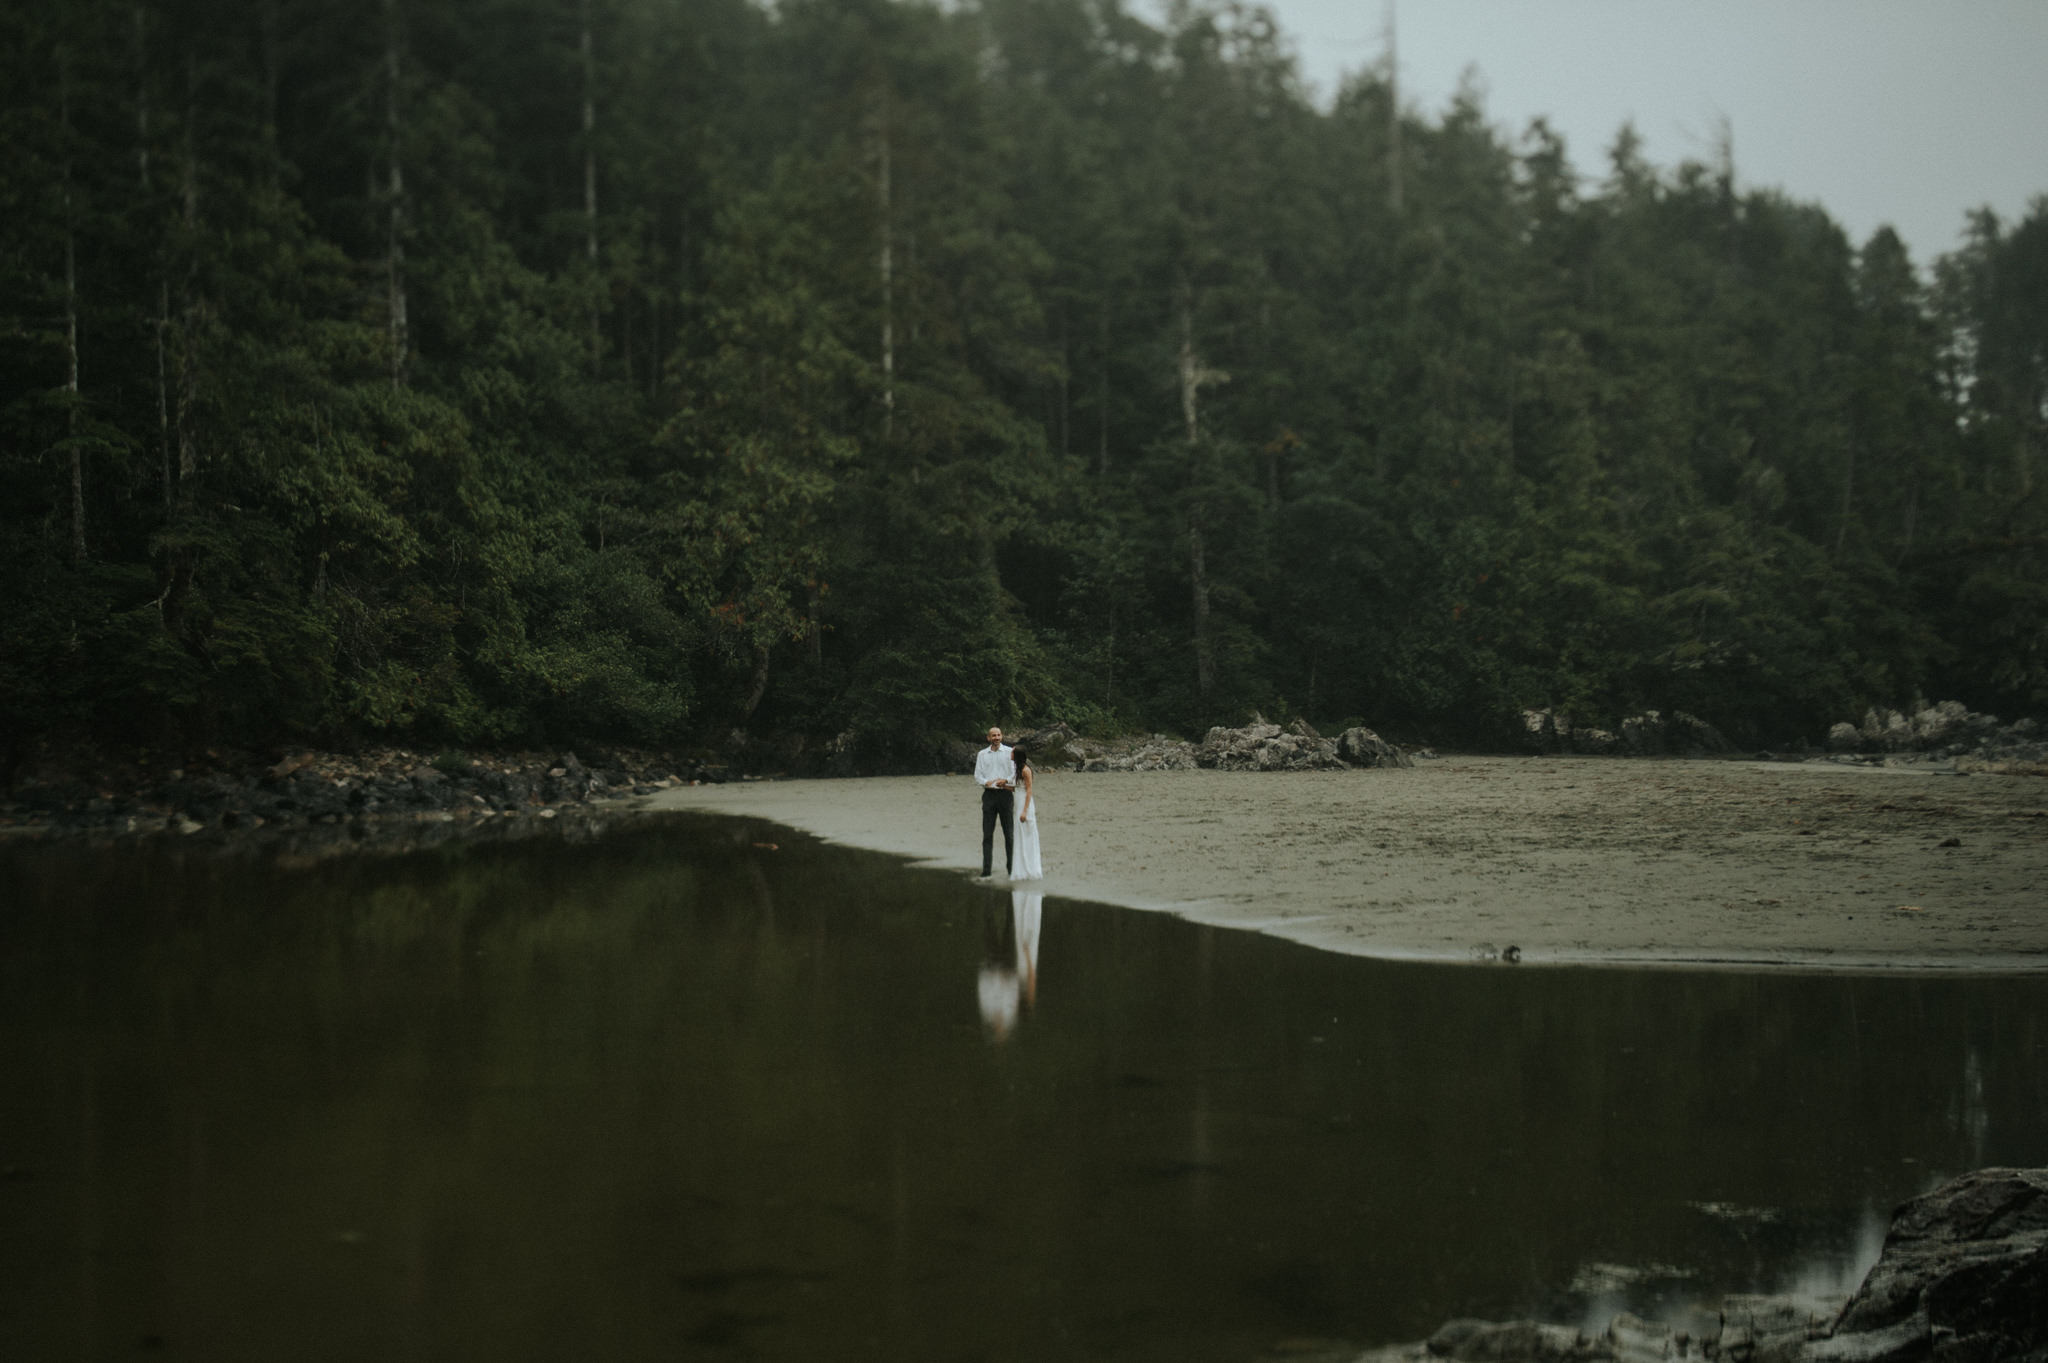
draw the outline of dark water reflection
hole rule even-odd
[[[0,871],[0,1357],[123,1357],[145,1346],[211,1359],[1111,1358],[1244,1360],[1303,1336],[1371,1343],[1418,1337],[1448,1317],[1676,1310],[1720,1291],[1855,1280],[1892,1205],[1943,1174],[1987,1163],[2048,1164],[2048,985],[2038,979],[1906,979],[1408,966],[1353,960],[1156,916],[1012,896],[867,856],[720,821],[670,821],[582,845],[532,843],[285,868],[260,858],[10,851]]]

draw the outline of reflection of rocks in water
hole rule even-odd
[[[1729,1363],[1956,1363],[2039,1363],[2048,1358],[2048,1168],[2031,1170],[1989,1169],[1964,1176],[1904,1205],[1895,1213],[1876,1264],[1852,1296],[1805,1294],[1727,1296],[1697,1333],[1623,1312],[1597,1331],[1530,1321],[1453,1320],[1421,1343],[1376,1349],[1356,1356],[1360,1363],[1589,1363],[1654,1363],[1693,1358]],[[1683,1276],[1670,1266],[1584,1265],[1572,1288],[1589,1296],[1618,1292],[1649,1278]],[[1777,1218],[1771,1210],[1702,1202],[1696,1207],[1720,1219],[1765,1224]]]
[[[1570,1290],[1581,1295],[1594,1296],[1617,1293],[1645,1283],[1686,1279],[1691,1276],[1688,1270],[1676,1266],[1655,1264],[1632,1266],[1603,1263],[1581,1265],[1571,1282]]]
[[[1747,1223],[1769,1224],[1779,1221],[1783,1214],[1778,1208],[1764,1207],[1750,1207],[1722,1202],[1696,1202],[1687,1203],[1696,1210],[1720,1220],[1736,1223]]]

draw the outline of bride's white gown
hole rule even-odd
[[[1018,821],[1013,873],[1011,880],[1035,880],[1043,878],[1039,833],[1040,803],[1034,798],[1030,803],[1029,817]]]

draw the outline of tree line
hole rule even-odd
[[[1821,207],[1740,185],[1727,153],[1659,168],[1625,127],[1588,177],[1545,123],[1504,131],[1469,91],[1435,115],[1401,105],[1384,70],[1353,75],[1327,106],[1311,100],[1267,11],[1183,2],[1152,23],[1113,0],[780,0],[12,0],[0,14],[0,575],[0,680],[7,750],[55,733],[145,744],[377,739],[486,746],[596,737],[665,744],[731,735],[901,767],[987,720],[1190,732],[1251,710],[1467,742],[1499,742],[1529,705],[1596,723],[1651,706],[1691,710],[1743,742],[1783,741],[1921,692],[2009,715],[2048,707],[2048,199],[2017,223],[1970,215],[1961,247],[1921,272],[1888,228],[1857,246]]]

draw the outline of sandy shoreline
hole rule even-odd
[[[1261,930],[1325,949],[1387,957],[1469,960],[1515,945],[1525,962],[1716,964],[1845,969],[2048,970],[2048,782],[2026,777],[1936,775],[1822,765],[1600,758],[1451,758],[1408,770],[1270,774],[1213,772],[1047,773],[1040,778],[1048,895],[1178,913],[1200,922]],[[680,788],[653,798],[654,807],[745,814],[848,844],[970,873],[978,871],[978,806],[967,776],[759,782]]]

